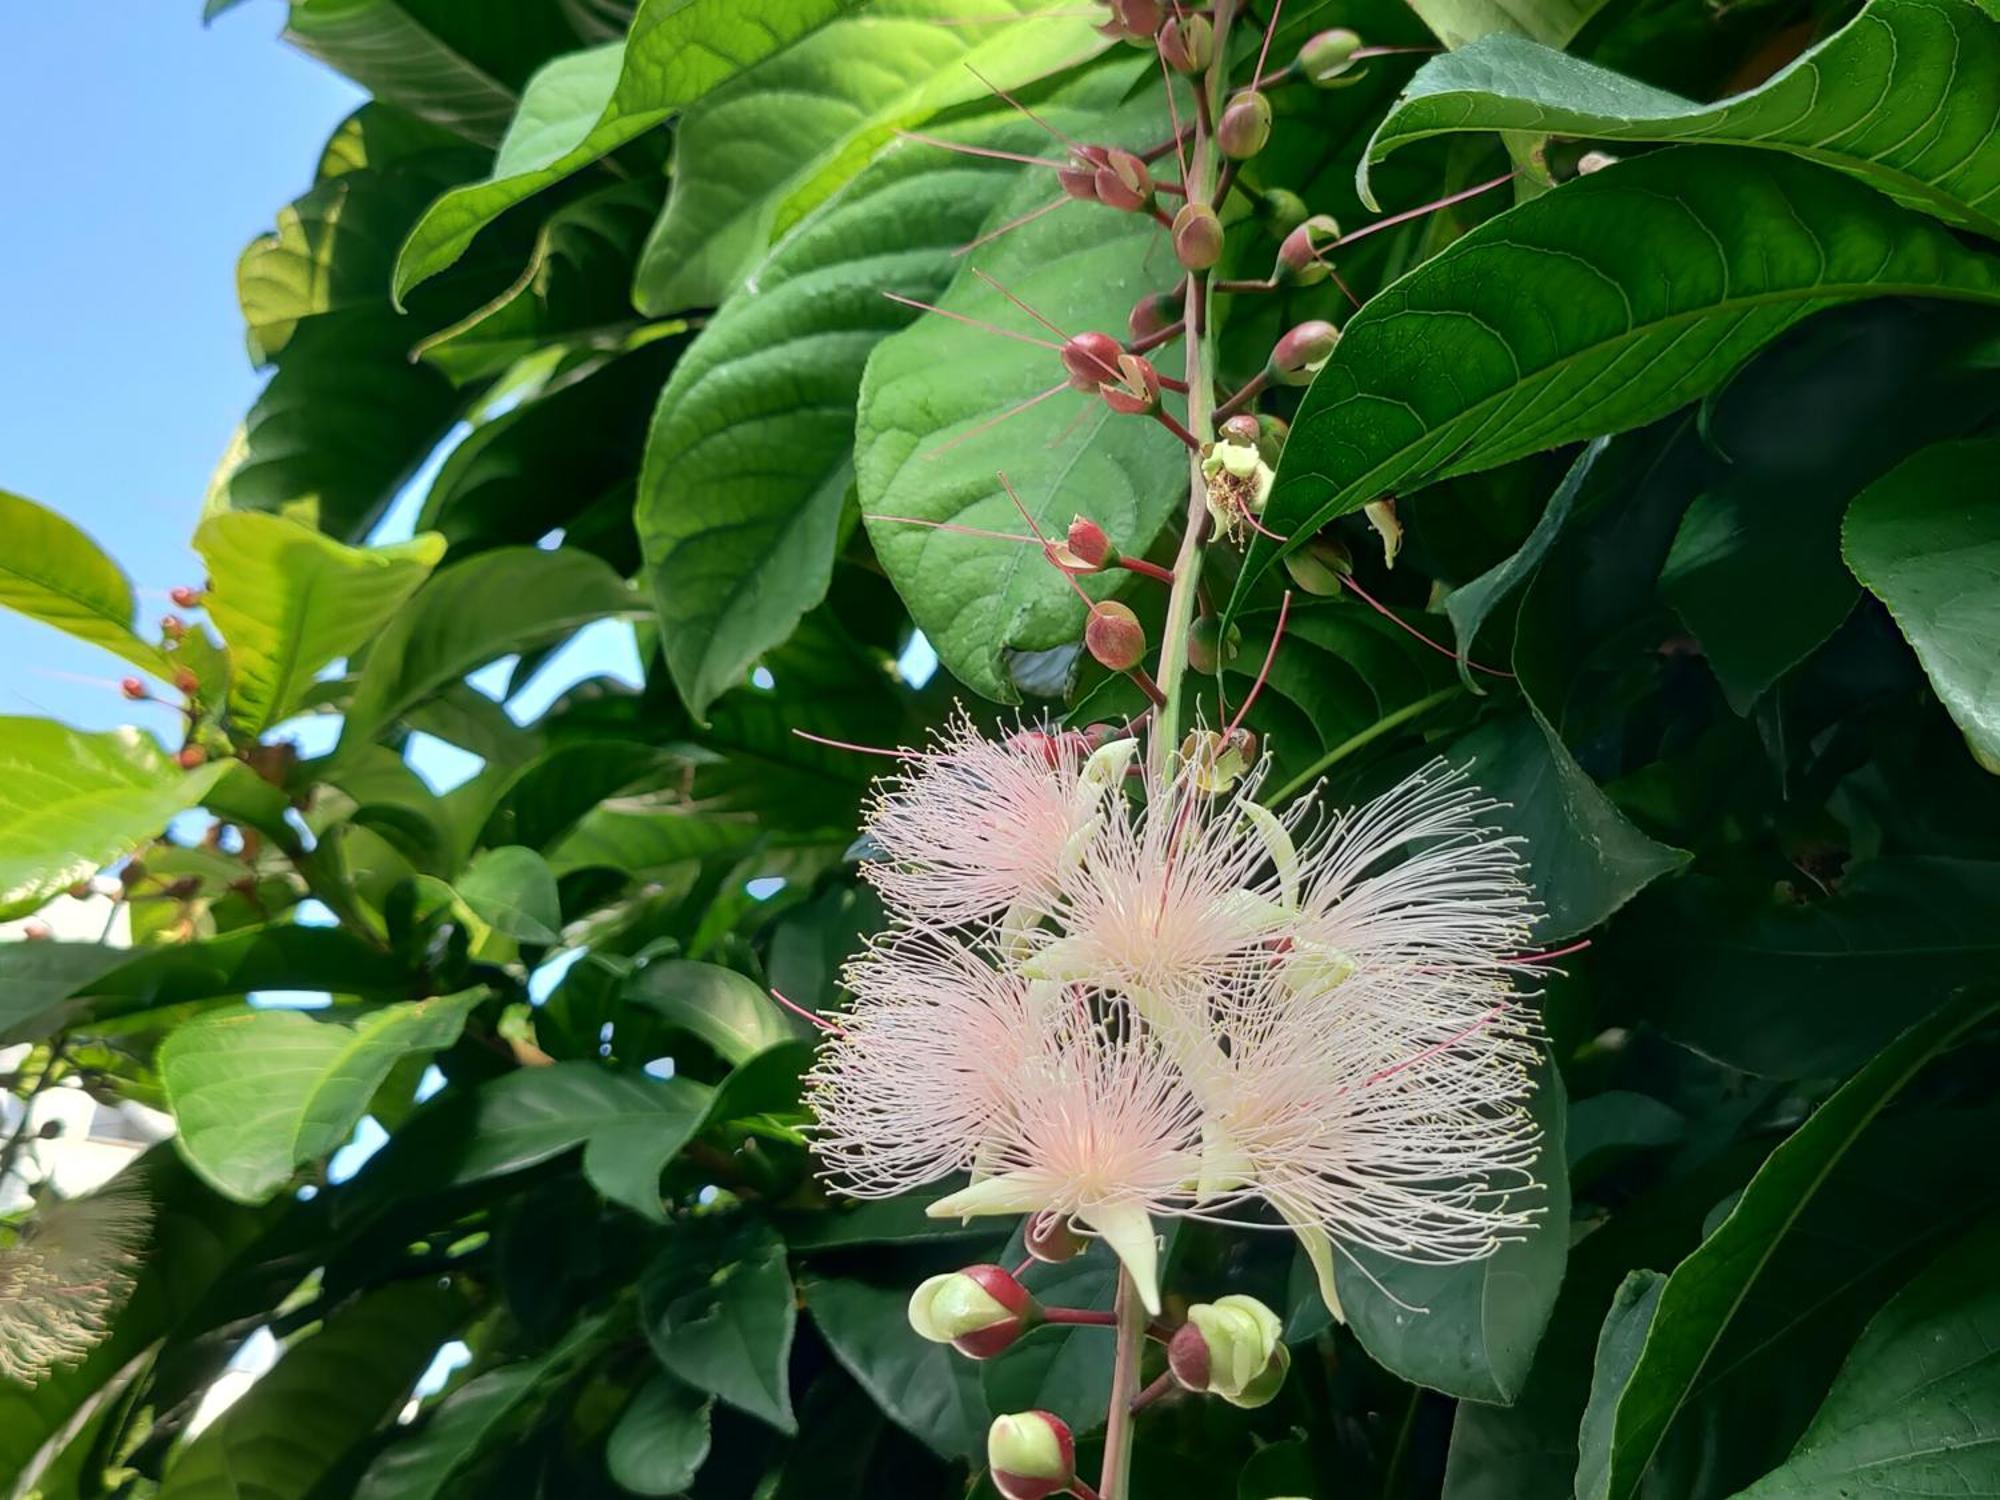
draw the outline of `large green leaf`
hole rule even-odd
[[[1666,1278],[1637,1357],[1625,1369],[1600,1365],[1583,1423],[1578,1478],[1579,1500],[1620,1500],[1635,1494],[1734,1317],[1828,1175],[1880,1110],[1924,1065],[2000,1004],[1991,998],[1969,998],[1945,1007],[1904,1033],[1834,1095],[1771,1155],[1712,1234]]]
[[[1440,133],[1465,130],[1531,131],[1616,141],[1694,141],[1787,151],[1853,175],[1904,203],[1988,235],[2000,234],[2000,144],[1989,127],[2000,106],[2000,20],[1969,0],[1872,0],[1853,21],[1758,88],[1708,105],[1675,96],[1515,35],[1493,35],[1425,64],[1377,130],[1359,168],[1358,189],[1369,204],[1368,166],[1403,144]]]
[[[605,1465],[613,1480],[630,1493],[647,1496],[670,1496],[686,1492],[710,1452],[710,1397],[668,1375],[657,1374],[637,1390],[606,1440]]]
[[[432,1053],[454,1043],[480,991],[457,996],[399,1004],[373,1011],[351,1024],[323,1021],[293,1010],[247,1010],[203,1016],[174,1030],[160,1048],[157,1067],[177,1125],[176,1143],[184,1158],[215,1190],[237,1202],[259,1203],[279,1192],[299,1166],[328,1155],[347,1140],[388,1072],[406,1056]]]
[[[1819,1413],[1787,1463],[1744,1493],[1747,1500],[1804,1500],[1820,1496],[1903,1496],[1926,1493],[2000,1494],[2000,1341],[2000,1285],[1991,1273],[2000,1256],[2000,1228],[1990,1221],[1951,1248],[1891,1301],[1858,1340]]]
[[[196,532],[193,545],[207,566],[210,581],[204,603],[230,650],[230,703],[233,720],[246,732],[256,734],[293,711],[321,668],[370,642],[407,601],[444,554],[444,538],[429,533],[397,546],[352,548],[284,517],[253,512],[224,512],[209,517]]]
[[[139,638],[134,630],[135,602],[130,582],[120,568],[84,532],[56,513],[25,498],[0,489],[0,534],[7,538],[4,553],[0,553],[0,604],[109,650],[155,676],[166,677],[171,671],[157,648]]]
[[[562,916],[556,877],[545,860],[532,849],[517,844],[482,850],[455,884],[455,890],[475,915],[503,934],[525,942],[548,945],[559,941]]]
[[[1845,1072],[1956,990],[1992,974],[2000,960],[2000,864],[1924,856],[1890,856],[1859,865],[1828,898],[1805,904],[1781,900],[1762,887],[1748,893],[1696,876],[1650,894],[1635,906],[1604,951],[1624,1002],[1676,1039],[1734,1067],[1773,1077],[1794,1078]]]
[[[883,336],[912,322],[914,311],[881,295],[886,289],[927,302],[941,294],[962,262],[951,252],[970,241],[1022,174],[1012,164],[913,144],[885,154],[777,246],[756,272],[757,295],[730,299],[691,346],[660,399],[641,477],[637,516],[669,669],[691,711],[700,716],[826,594],[842,511],[853,479],[856,391],[869,356]],[[1084,132],[1130,78],[1130,67],[1105,67],[1034,105],[1057,128]],[[1046,138],[1009,109],[938,127],[943,136],[1001,150],[1038,151]]]
[[[677,1226],[662,1252],[640,1277],[641,1316],[655,1357],[670,1374],[790,1433],[796,1430],[789,1388],[789,1363],[797,1311],[783,1241],[765,1219],[743,1216],[721,1219],[695,1219]]]
[[[1857,577],[1885,603],[1916,651],[1933,686],[1983,767],[2000,773],[2000,588],[2000,509],[1992,505],[1991,478],[2000,459],[2000,441],[1989,439],[1936,446],[1915,456],[1865,490],[1849,508],[1843,528],[1843,553]]]
[[[339,1311],[318,1331],[285,1351],[277,1364],[193,1440],[175,1460],[158,1492],[162,1500],[296,1500],[335,1474],[340,1463],[397,1411],[464,1311],[459,1298],[433,1279],[395,1283]]]
[[[556,641],[598,617],[635,613],[638,598],[601,560],[578,550],[513,547],[486,552],[434,575],[382,632],[370,650],[346,714],[342,745],[363,743],[418,703],[485,663],[507,653]]]
[[[172,817],[198,804],[230,765],[222,760],[185,770],[150,737],[134,728],[88,734],[45,719],[0,716],[0,920],[27,913],[150,838],[157,837]]]
[[[1065,390],[994,426],[993,420],[1064,380],[1055,353],[932,314],[881,342],[870,357],[861,390],[855,456],[863,512],[1026,535],[1026,528],[995,476],[1004,471],[1043,532],[1061,534],[1077,512],[1092,516],[1127,552],[1142,554],[1178,505],[1187,453],[1172,436],[1148,420],[1115,414],[1096,397]],[[1055,647],[1078,639],[1085,610],[1070,586],[1035,547],[882,520],[869,522],[870,540],[916,621],[955,676],[973,690],[1006,702],[1019,697],[1006,665],[1010,652]],[[984,272],[1065,332],[1119,331],[1139,297],[1172,286],[1176,272],[1155,226],[1143,217],[1069,206],[1030,222],[972,255],[939,304],[947,310],[1042,339],[1047,333],[973,272]],[[1009,216],[1048,202],[1047,183],[1028,181],[998,212]],[[1155,128],[1150,118],[1127,122],[1119,134],[1143,138]]]
[[[1017,89],[1107,44],[1080,18],[1048,17],[1038,0],[1002,0],[978,18],[983,24],[939,24],[967,18],[958,0],[879,0],[833,22],[690,107],[675,132],[674,191],[639,264],[633,295],[642,310],[656,316],[696,306],[720,305],[742,283],[772,240],[841,185],[900,129],[918,125],[939,112],[984,98],[987,78],[1000,89]]]
[[[1447,48],[1462,48],[1490,35],[1525,36],[1552,48],[1567,44],[1603,4],[1602,0],[1503,0],[1412,0],[1412,8]]]
[[[432,207],[412,232],[399,260],[395,283],[398,296],[458,260],[481,229],[510,207],[586,166],[853,7],[859,0],[643,0],[626,41],[555,59],[529,82],[487,179],[451,190]]]
[[[966,1458],[982,1451],[991,1417],[983,1394],[979,1367],[947,1346],[928,1342],[912,1331],[906,1315],[910,1286],[884,1285],[844,1278],[812,1278],[802,1287],[805,1304],[835,1356],[893,1421],[945,1458]]]
[[[567,22],[561,0],[515,0],[499,10],[472,0],[292,0],[286,39],[356,81],[376,97],[469,138],[488,143],[498,140],[514,110],[517,94],[530,72],[547,58],[575,47],[580,37]]]
[[[711,964],[669,960],[649,963],[629,980],[622,993],[625,1002],[645,1007],[668,1025],[696,1036],[732,1065],[741,1064],[769,1048],[797,1038],[797,1030],[761,986],[734,971]]]
[[[1570,1202],[1564,1141],[1566,1108],[1563,1084],[1552,1066],[1542,1069],[1531,1108],[1541,1130],[1541,1153],[1534,1171],[1540,1185],[1508,1206],[1540,1211],[1533,1228],[1484,1259],[1454,1266],[1418,1266],[1354,1248],[1336,1264],[1337,1283],[1347,1323],[1376,1361],[1405,1380],[1472,1400],[1509,1404],[1519,1395],[1561,1287],[1568,1251]]]
[[[1308,392],[1284,452],[1264,521],[1296,546],[1325,522],[1382,496],[1451,475],[1479,470],[1571,440],[1640,425],[1708,391],[1753,351],[1814,310],[1878,295],[1932,295],[1991,303],[2000,301],[2000,264],[1961,246],[1946,230],[1904,211],[1849,179],[1788,157],[1753,159],[1719,149],[1678,148],[1620,164],[1518,206],[1474,230],[1378,296],[1348,323],[1339,346]],[[1238,599],[1276,556],[1276,544],[1258,538],[1238,584]]]

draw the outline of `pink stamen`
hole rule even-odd
[[[913,517],[872,513],[863,513],[864,520],[910,525],[982,538],[1046,547],[1047,543],[1039,543],[1036,538],[963,525]]]
[[[1053,126],[1006,91],[1000,88],[969,62],[964,65],[987,89],[1052,136],[1073,147],[1081,148],[1082,143]]]
[[[1066,380],[1054,385],[964,432],[942,444],[929,455],[929,460],[934,460],[997,426],[1070,388]]]
[[[1504,965],[1525,965],[1540,964],[1567,956],[1584,950],[1592,946],[1592,939],[1583,939],[1560,948],[1537,953],[1506,957],[1500,960]]]
[[[1015,331],[1005,329],[994,324],[893,292],[886,291],[881,294],[889,300],[910,307],[940,315],[1001,337],[1060,353],[1061,345]]]
[[[1173,75],[1164,55],[1158,54],[1173,132],[1173,146],[1180,168],[1184,185],[1191,180],[1190,168],[1183,143],[1183,129],[1175,95]]]
[[[813,743],[845,751],[895,759],[924,759],[924,753],[890,748],[872,746],[825,737],[794,727],[790,732],[795,736]]]
[[[816,1027],[833,1036],[844,1036],[844,1028],[791,1001],[774,988],[768,991],[777,1004]]]
[[[1245,509],[1239,512],[1248,526],[1259,534],[1282,545],[1288,542],[1289,538],[1279,536],[1264,526],[1258,518]]]
[[[968,27],[999,24],[1032,19],[1101,19],[1101,12],[1092,8],[1052,8],[1035,11],[1021,12],[1005,12],[983,17],[972,16],[934,19],[934,24],[952,27]]]
[[[1339,238],[1326,248],[1338,248],[1405,221],[1458,203],[1487,192],[1512,180],[1515,174],[1509,173],[1457,193],[1411,209],[1403,211],[1367,225]]]
[[[955,142],[918,131],[900,130],[896,133],[903,138],[959,154],[1063,170],[1064,163],[1025,154]]]
[[[1261,85],[1265,63],[1282,7],[1283,0],[1275,0],[1263,39],[1250,87],[1253,91]]]
[[[982,269],[974,267],[974,273],[980,280],[999,293],[1010,303],[1067,343],[1071,336],[1001,284],[998,280]]]
[[[1350,575],[1345,573],[1338,575],[1344,584],[1378,613],[1435,651],[1456,661],[1463,661],[1469,668],[1500,678],[1511,679],[1516,675],[1510,672],[1485,666],[1469,659],[1446,647],[1403,619],[1372,596]]]
[[[1053,546],[1042,532],[1004,472],[999,472],[996,476],[1004,491],[1036,538],[1041,543],[1045,556],[1088,609],[1095,609],[1095,603],[1086,592],[1082,590],[1072,573],[1057,562]]]
[[[1242,725],[1269,677],[1286,627],[1292,594],[1288,589],[1283,595],[1278,617],[1263,664],[1245,699],[1224,732],[1225,739]]]
[[[1052,201],[1017,217],[956,248],[952,253],[954,257],[962,256],[989,243],[1054,211],[1075,200],[1064,194]]]
[[[1508,1002],[1503,1001],[1495,1005],[1458,1033],[1419,1052],[1412,1057],[1371,1074],[1362,1083],[1365,1088],[1419,1064],[1465,1040],[1489,1023],[1508,1008]]]

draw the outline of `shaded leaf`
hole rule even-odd
[[[978,1367],[948,1347],[923,1340],[907,1323],[907,1304],[911,1288],[875,1285],[854,1279],[813,1278],[802,1286],[805,1303],[837,1359],[895,1423],[945,1458],[968,1458],[983,1451],[990,1414],[982,1392]]]
[[[797,1313],[783,1239],[764,1220],[740,1215],[725,1219],[694,1219],[677,1226],[659,1257],[648,1266],[640,1280],[641,1318],[654,1355],[670,1374],[698,1390],[708,1392],[788,1433],[796,1430],[789,1388],[789,1363]]]
[[[611,1478],[627,1492],[647,1496],[669,1496],[682,1493],[691,1485],[709,1453],[711,1440],[709,1422],[712,1399],[667,1374],[654,1375],[635,1393],[606,1440],[605,1463]]]
[[[456,893],[477,916],[501,933],[521,941],[546,945],[559,942],[562,919],[556,878],[545,860],[533,850],[515,844],[480,852],[455,884]]]
[[[798,1039],[798,1030],[763,987],[735,971],[706,963],[669,960],[650,962],[629,979],[621,996],[626,1002],[644,1007],[668,1026],[695,1035],[729,1063],[740,1064],[776,1045]]]

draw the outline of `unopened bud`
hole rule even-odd
[[[1359,75],[1352,71],[1356,53],[1361,48],[1362,38],[1349,28],[1333,28],[1314,35],[1301,47],[1298,57],[1300,68],[1314,86],[1322,88],[1341,87],[1359,80]]]
[[[1603,150],[1592,150],[1585,153],[1578,158],[1575,169],[1578,175],[1589,175],[1616,164],[1619,158]]]
[[[1094,184],[1097,201],[1106,206],[1128,212],[1143,210],[1153,202],[1154,188],[1150,173],[1143,161],[1131,152],[1114,148],[1106,151],[1106,161],[1095,171]]]
[[[1078,1233],[1068,1215],[1045,1210],[1031,1216],[1024,1238],[1024,1244],[1028,1254],[1038,1261],[1046,1263],[1063,1263],[1087,1249],[1088,1241]],[[1115,733],[1111,725],[1093,725],[1084,730],[1087,739],[1100,730],[1106,738]]]
[[[160,631],[167,640],[178,640],[186,634],[186,624],[178,615],[166,614],[160,619]]]
[[[144,683],[136,677],[128,676],[120,680],[120,691],[127,700],[145,700],[150,696]]]
[[[1226,105],[1217,126],[1216,141],[1223,155],[1233,160],[1244,160],[1256,156],[1268,144],[1272,126],[1272,110],[1269,98],[1256,89],[1239,91]]]
[[[1169,1342],[1168,1361],[1176,1381],[1189,1390],[1214,1394],[1242,1408],[1262,1406],[1275,1397],[1289,1368],[1290,1355],[1282,1340],[1282,1321],[1256,1298],[1230,1294],[1211,1304],[1196,1304],[1189,1309],[1188,1320]]]
[[[74,883],[70,886],[67,892],[72,900],[89,900],[95,893],[95,888],[91,881],[85,880]]]
[[[169,598],[179,608],[194,608],[200,606],[203,596],[200,590],[186,586],[175,586],[169,590]]]
[[[1142,356],[1124,353],[1118,359],[1118,380],[1106,382],[1099,387],[1099,395],[1112,410],[1124,415],[1150,415],[1159,410],[1162,385],[1156,368]]]
[[[1176,257],[1184,268],[1193,271],[1207,270],[1221,259],[1224,237],[1223,226],[1214,209],[1206,203],[1190,202],[1183,205],[1176,215],[1171,229]]]
[[[1107,163],[1108,153],[1101,147],[1079,144],[1072,148],[1069,164],[1058,169],[1058,179],[1065,192],[1075,200],[1097,203],[1096,171]]]
[[[21,927],[21,936],[28,941],[47,941],[53,937],[53,930],[50,925],[39,920],[29,920]]]
[[[935,1343],[947,1343],[970,1358],[985,1359],[1000,1353],[1041,1320],[1040,1305],[1012,1274],[997,1265],[982,1264],[927,1279],[915,1290],[908,1307],[909,1323],[920,1336]]]
[[[1320,536],[1311,540],[1303,547],[1286,554],[1283,563],[1294,582],[1305,592],[1322,597],[1339,595],[1344,588],[1339,579],[1352,572],[1352,559],[1344,543],[1334,536]]]
[[[1135,303],[1128,317],[1128,330],[1134,340],[1148,339],[1163,332],[1181,318],[1182,304],[1180,297],[1172,292],[1145,296]]]
[[[206,751],[202,746],[190,744],[183,747],[176,754],[177,763],[184,769],[192,770],[204,764],[209,759]]]
[[[185,696],[191,696],[197,692],[200,686],[198,677],[190,669],[183,667],[176,671],[174,681],[176,689]]]
[[[1383,546],[1385,567],[1392,568],[1401,549],[1403,538],[1403,529],[1397,514],[1396,503],[1392,496],[1365,504],[1364,513],[1369,523],[1381,539]]]
[[[1324,255],[1340,240],[1337,221],[1326,215],[1315,215],[1306,219],[1290,232],[1281,243],[1272,278],[1283,284],[1308,287],[1322,282],[1330,276],[1332,268]]]
[[[1257,416],[1247,413],[1240,413],[1225,420],[1221,425],[1220,431],[1223,437],[1238,445],[1255,445],[1260,437],[1260,426]]]
[[[1100,569],[1115,564],[1119,553],[1101,526],[1080,514],[1073,519],[1066,536],[1068,552],[1079,562],[1093,569]]]
[[[994,1487],[1007,1500],[1044,1500],[1068,1491],[1076,1480],[1074,1438],[1067,1424],[1053,1414],[1039,1409],[997,1417],[989,1429],[987,1451],[989,1474]]]
[[[1234,661],[1240,651],[1241,631],[1232,626],[1224,633],[1220,616],[1202,615],[1194,621],[1190,631],[1188,649],[1189,664],[1195,670],[1211,676],[1219,675],[1225,666]]]
[[[1125,352],[1122,345],[1109,335],[1097,332],[1085,332],[1068,339],[1062,347],[1060,357],[1072,388],[1088,393],[1096,394],[1105,382],[1119,379],[1120,361]]]
[[[1309,210],[1303,199],[1296,193],[1284,188],[1267,189],[1256,210],[1259,218],[1269,232],[1281,240],[1307,219]]]
[[[1323,320],[1309,320],[1297,325],[1282,336],[1274,348],[1270,363],[1272,378],[1282,385],[1308,385],[1331,356],[1338,342],[1339,330],[1332,324]]]
[[[1162,24],[1156,40],[1160,54],[1171,68],[1186,75],[1203,72],[1210,66],[1214,55],[1214,32],[1212,24],[1205,15],[1171,17]]]
[[[1129,607],[1117,601],[1103,601],[1093,605],[1085,627],[1084,643],[1092,658],[1113,671],[1127,671],[1142,664],[1146,653],[1147,643],[1144,627]]]

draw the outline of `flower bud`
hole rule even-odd
[[[1103,601],[1093,605],[1085,627],[1084,643],[1092,658],[1113,671],[1127,671],[1142,664],[1148,644],[1144,629],[1133,610],[1118,601]]]
[[[189,669],[184,667],[177,670],[174,677],[174,684],[177,690],[185,696],[193,696],[198,690],[200,685],[198,677]]]
[[[1233,97],[1225,107],[1217,126],[1216,139],[1223,156],[1236,160],[1247,160],[1261,152],[1269,141],[1272,125],[1272,108],[1267,96],[1256,90],[1243,90]]]
[[[1188,1320],[1169,1342],[1168,1362],[1177,1382],[1190,1390],[1215,1394],[1237,1406],[1261,1407],[1275,1397],[1289,1368],[1290,1355],[1282,1340],[1282,1321],[1256,1298],[1230,1294],[1211,1304],[1196,1304],[1189,1309]]]
[[[1153,182],[1145,162],[1131,152],[1113,148],[1106,151],[1106,161],[1095,170],[1094,185],[1097,201],[1108,207],[1128,212],[1143,210],[1152,203],[1154,192]]]
[[[1098,169],[1106,164],[1108,153],[1101,147],[1079,144],[1072,148],[1069,164],[1058,169],[1058,180],[1069,197],[1081,201],[1097,203],[1096,174]]]
[[[164,638],[177,641],[186,634],[186,623],[178,616],[170,613],[162,616],[160,622],[160,630]]]
[[[1223,249],[1223,227],[1214,209],[1206,203],[1190,202],[1183,205],[1176,215],[1172,227],[1172,236],[1176,256],[1182,266],[1191,271],[1207,270],[1220,260]]]
[[[1268,231],[1281,240],[1308,218],[1308,207],[1298,194],[1283,188],[1267,189],[1257,207],[1257,215]]]
[[[1261,436],[1260,422],[1254,414],[1240,413],[1225,420],[1221,425],[1220,431],[1223,437],[1238,445],[1255,445]]]
[[[1214,33],[1212,23],[1203,15],[1169,17],[1161,26],[1157,39],[1158,51],[1171,68],[1185,74],[1201,73],[1209,67],[1214,55]]]
[[[1155,366],[1141,356],[1121,352],[1118,361],[1118,379],[1101,384],[1098,394],[1113,411],[1126,415],[1150,415],[1160,408],[1161,381]]]
[[[193,770],[204,764],[208,758],[206,750],[199,745],[189,744],[180,749],[176,755],[176,761],[184,770]]]
[[[1086,517],[1079,515],[1074,517],[1066,534],[1067,550],[1077,561],[1094,570],[1115,564],[1119,553],[1100,525]]]
[[[27,941],[49,941],[53,936],[53,928],[45,922],[31,919],[23,924],[21,931],[22,938]]]
[[[1339,338],[1339,329],[1325,320],[1309,320],[1294,327],[1281,337],[1274,349],[1270,362],[1271,377],[1280,384],[1300,386],[1309,384],[1333,353]]]
[[[1044,1500],[1070,1490],[1076,1478],[1073,1434],[1065,1423],[1050,1412],[1035,1410],[997,1417],[989,1429],[987,1451],[990,1479],[1005,1500]]]
[[[1309,286],[1325,281],[1331,274],[1331,266],[1323,256],[1339,240],[1338,223],[1328,215],[1316,215],[1306,219],[1290,232],[1281,243],[1272,278],[1282,284]]]
[[[121,679],[119,686],[122,694],[126,699],[135,701],[148,699],[149,695],[145,685],[138,677],[128,676]]]
[[[1214,677],[1240,653],[1241,632],[1233,626],[1224,634],[1219,616],[1201,615],[1194,621],[1190,631],[1188,649],[1189,665],[1197,671]]]
[[[1364,513],[1370,526],[1376,531],[1383,544],[1385,568],[1392,568],[1401,549],[1403,537],[1403,529],[1398,517],[1394,497],[1385,498],[1364,505]]]
[[[914,1291],[907,1309],[910,1325],[923,1339],[948,1344],[973,1359],[988,1359],[1009,1347],[1040,1320],[1040,1306],[1015,1277],[998,1265],[980,1264],[927,1279]]]
[[[1125,351],[1118,341],[1104,333],[1086,332],[1073,336],[1062,346],[1060,357],[1073,389],[1092,394],[1097,393],[1105,382],[1119,379],[1120,363]]]
[[[1340,87],[1358,81],[1359,75],[1352,72],[1356,52],[1361,48],[1362,40],[1356,32],[1347,28],[1333,28],[1314,35],[1301,47],[1298,57],[1300,68],[1315,87],[1324,88]]]
[[[1160,28],[1163,10],[1161,0],[1108,0],[1114,22],[1120,26],[1128,39],[1145,40],[1152,38]]]
[[[1578,175],[1589,175],[1616,164],[1619,158],[1607,152],[1599,150],[1584,152],[1578,159],[1575,168]]]
[[[1035,1260],[1047,1263],[1063,1263],[1087,1249],[1088,1241],[1077,1232],[1069,1216],[1045,1210],[1037,1213],[1030,1218],[1024,1238],[1025,1249]],[[1115,732],[1111,725],[1091,725],[1084,730],[1086,741],[1097,739],[1100,744]]]
[[[169,598],[179,608],[196,608],[202,603],[202,591],[186,586],[175,586],[169,590]]]
[[[95,895],[95,885],[87,879],[75,883],[70,886],[67,893],[72,900],[87,900]]]
[[[1329,535],[1314,538],[1303,547],[1285,555],[1283,562],[1291,578],[1303,591],[1321,597],[1336,596],[1344,590],[1340,578],[1352,571],[1352,560],[1347,548],[1337,537]]]
[[[1147,295],[1135,303],[1128,318],[1128,330],[1134,340],[1147,339],[1159,334],[1179,320],[1182,313],[1181,297],[1173,293]]]

